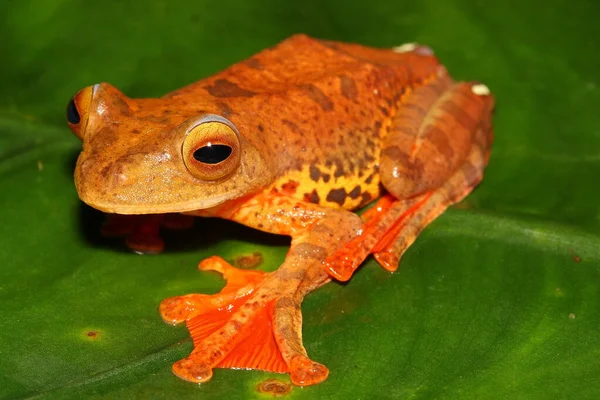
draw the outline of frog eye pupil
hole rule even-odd
[[[80,117],[79,113],[75,104],[74,98],[72,98],[68,104],[67,109],[67,119],[70,124],[78,124],[80,121]]]
[[[227,159],[232,153],[232,149],[230,146],[219,144],[209,144],[194,151],[193,155],[194,159],[200,162],[207,164],[217,164]]]

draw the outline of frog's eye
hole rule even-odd
[[[67,106],[66,113],[67,121],[70,128],[75,135],[81,139],[83,138],[83,134],[88,120],[90,104],[91,104],[94,89],[94,85],[81,90],[71,98]]]
[[[214,115],[208,115],[201,119],[189,129],[183,143],[182,152],[185,165],[192,175],[203,180],[216,180],[228,175],[238,167],[241,155],[239,133],[233,124],[225,118]]]

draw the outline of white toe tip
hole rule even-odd
[[[418,47],[418,44],[416,43],[406,43],[399,46],[393,47],[392,50],[397,53],[403,53],[413,51]]]
[[[490,94],[490,91],[488,87],[484,84],[475,84],[477,85],[473,85],[471,89],[474,94],[481,96],[486,96]]]

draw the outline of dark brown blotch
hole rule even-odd
[[[331,189],[328,194],[326,198],[327,201],[339,204],[341,207],[344,204],[347,196],[347,194],[344,188],[339,188],[337,189]]]
[[[244,64],[253,69],[258,70],[262,70],[265,68],[264,67],[257,58],[251,58],[244,61]]]
[[[385,148],[382,152],[382,156],[391,159],[395,163],[401,164],[405,165],[408,164],[409,159],[409,155],[397,146],[391,146]]]
[[[299,185],[299,182],[294,180],[291,180],[283,184],[281,188],[283,192],[287,194],[291,194],[295,193]]]
[[[300,129],[297,124],[291,121],[286,119],[282,119],[281,122],[283,124],[290,128],[292,131],[293,132],[297,134],[302,135],[302,131]]]
[[[342,95],[346,98],[350,100],[355,100],[357,96],[357,88],[354,79],[348,77],[344,75],[340,75],[340,87]]]
[[[312,84],[305,84],[300,87],[305,90],[309,98],[317,103],[321,107],[323,111],[332,111],[334,107],[332,102],[323,91],[316,86]]]
[[[336,168],[334,172],[334,177],[336,177],[336,178],[341,176],[344,175],[345,172],[343,164],[339,159],[334,160],[334,161]]]
[[[219,109],[222,116],[224,117],[228,117],[233,114],[233,111],[228,104],[221,102],[217,102],[216,105]]]
[[[454,151],[450,142],[447,132],[442,131],[438,126],[432,126],[426,133],[425,138],[428,139],[437,150],[449,162],[454,155]]]
[[[356,185],[348,194],[348,195],[351,199],[355,199],[359,197],[361,193],[361,187],[360,185]]]
[[[258,392],[263,393],[267,393],[275,397],[281,397],[291,393],[293,387],[289,384],[275,379],[269,379],[259,384],[257,388]]]
[[[360,208],[365,206],[366,205],[371,202],[372,198],[372,196],[370,193],[366,192],[363,192],[361,196],[361,201],[358,207]]]
[[[206,86],[205,89],[212,95],[219,98],[240,97],[251,97],[255,95],[255,92],[249,91],[239,87],[238,85],[226,79],[217,79],[212,86]]]
[[[304,196],[304,200],[311,203],[315,204],[319,204],[320,202],[320,198],[315,188],[311,193],[305,193]]]
[[[318,182],[319,178],[321,177],[321,173],[320,169],[313,164],[311,164],[309,168],[309,172],[311,180]]]

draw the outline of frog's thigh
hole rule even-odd
[[[483,171],[487,158],[487,141],[488,131],[480,129],[476,135],[477,139],[473,146],[469,155],[460,168],[439,188],[407,200],[397,200],[387,212],[387,221],[393,221],[386,227],[381,227],[385,233],[371,251],[380,265],[391,271],[396,270],[400,259],[403,253],[415,240],[420,232],[451,205],[465,198],[481,180],[483,176]]]
[[[389,133],[383,139],[380,168],[382,184],[396,199],[406,199],[441,187],[463,163],[471,149],[474,135],[482,121],[489,121],[489,115],[493,101],[492,97],[486,94],[478,94],[477,88],[486,86],[470,83],[453,84],[448,77],[444,76],[430,84],[417,88],[400,104],[398,112],[392,120]]]
[[[481,180],[492,136],[490,121],[493,100],[483,85],[469,84],[454,85],[444,93],[443,86],[450,83],[435,84],[438,86],[427,86],[426,90],[416,91],[396,118],[386,141],[382,159],[382,181],[390,193],[379,200],[377,204],[363,215],[365,226],[362,234],[352,240],[325,261],[328,272],[338,280],[346,281],[367,256],[372,253],[380,264],[388,270],[396,270],[402,252],[413,242],[420,231],[438,216],[450,205],[464,198]],[[421,132],[420,136],[414,133],[409,141],[412,132]],[[421,104],[425,104],[427,111],[421,108]],[[454,145],[455,136],[460,143]],[[432,119],[437,122],[430,126]]]
[[[441,95],[430,112],[421,123],[419,131],[423,133],[419,151],[411,158],[410,152],[406,156],[407,164],[403,164],[402,155],[394,161],[402,163],[401,168],[407,168],[410,175],[388,174],[386,187],[394,196],[402,198],[414,195],[408,200],[399,200],[390,207],[386,221],[396,220],[387,227],[386,232],[372,250],[377,261],[386,269],[395,270],[402,254],[414,241],[420,232],[449,206],[463,199],[482,179],[492,138],[491,119],[493,99],[484,85],[472,83],[455,84],[447,91]],[[405,119],[396,131],[398,137],[405,139],[407,126],[415,126],[413,121]],[[394,153],[400,148],[388,141],[387,146],[387,168],[394,160]],[[445,179],[440,180],[437,173]],[[434,122],[427,122],[431,117]],[[466,147],[466,155],[462,156]]]

